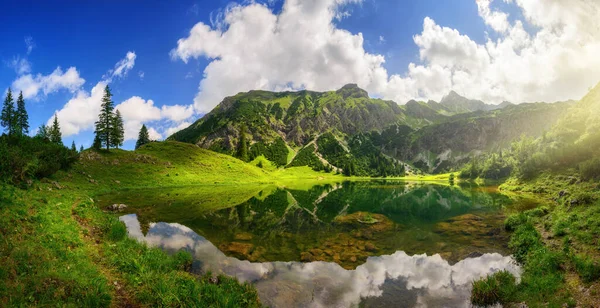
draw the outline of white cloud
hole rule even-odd
[[[103,82],[98,82],[92,89],[90,93],[84,90],[79,90],[76,95],[65,104],[61,110],[57,111],[58,120],[61,126],[61,130],[64,137],[77,134],[81,131],[84,130],[92,129],[100,111],[101,102],[106,84]],[[52,117],[47,121],[47,125],[51,125],[53,119]]]
[[[178,40],[176,48],[171,51],[171,57],[187,62],[191,59],[206,58],[211,61],[205,69],[193,104],[198,112],[208,112],[226,96],[253,89],[277,90],[306,88],[319,91],[336,89],[347,83],[357,83],[372,94],[404,103],[410,99],[439,99],[453,89],[466,96],[494,103],[508,100],[518,103],[525,101],[554,101],[581,97],[589,88],[600,80],[600,21],[600,2],[588,0],[523,0],[505,1],[507,5],[521,10],[525,20],[509,21],[507,13],[493,6],[492,0],[477,0],[478,12],[484,22],[497,32],[496,39],[480,43],[454,29],[439,25],[431,18],[424,19],[422,32],[414,36],[414,41],[419,49],[420,61],[410,64],[404,74],[390,75],[384,67],[385,57],[365,51],[362,33],[353,34],[336,26],[335,17],[348,11],[344,6],[361,1],[334,0],[311,1],[287,0],[278,14],[268,6],[253,2],[242,5],[231,5],[208,25],[200,22],[192,28],[188,36]],[[536,33],[527,33],[524,23],[532,25]]]
[[[189,118],[194,115],[194,109],[192,105],[183,106],[181,105],[165,105],[161,107],[161,112],[164,117],[172,121],[176,122],[180,122]]]
[[[170,127],[165,132],[167,136],[169,136],[175,133],[188,127],[193,123],[189,122],[184,122],[186,121],[182,122],[176,126]]]
[[[116,63],[113,69],[109,70],[108,74],[103,77],[109,82],[113,81],[112,78],[121,77],[125,77],[129,71],[135,66],[136,52],[128,51],[125,58]]]
[[[490,4],[495,0],[476,0],[479,15],[484,19],[485,23],[497,32],[505,32],[509,29],[510,25],[508,19],[509,14],[502,12],[498,11],[494,11],[490,8]]]
[[[74,93],[78,89],[85,83],[84,79],[80,77],[79,73],[75,67],[71,67],[63,72],[61,68],[57,67],[51,74],[47,75],[38,74],[36,75],[28,74],[20,76],[19,78],[12,83],[12,87],[16,92],[23,91],[23,95],[25,99],[39,99],[39,94],[42,93],[45,95],[56,92],[62,89],[66,89]]]
[[[138,96],[134,96],[116,106],[115,109],[120,111],[124,121],[125,136],[125,140],[133,140],[137,139],[139,131],[143,123],[160,120],[161,118],[161,110],[155,106],[153,100],[145,100]]]
[[[380,35],[379,37],[379,41],[381,44],[385,43],[386,40],[385,40],[384,36]]]
[[[26,59],[28,58],[22,58],[19,56],[15,56],[11,61],[7,63],[9,67],[13,68],[17,74],[17,75],[21,75],[26,74],[31,72],[31,63]]]
[[[145,123],[148,127],[150,138],[154,140],[159,140],[177,128],[183,128],[190,124],[186,120],[194,115],[194,109],[192,105],[185,106],[181,105],[165,105],[159,108],[151,99],[146,100],[139,96],[133,96],[115,106],[115,110],[119,110],[124,120],[125,141],[137,139],[140,128]],[[62,109],[56,111],[64,136],[76,135],[82,131],[93,130],[100,111],[105,87],[111,82],[113,77],[125,76],[129,70],[133,69],[135,62],[135,53],[128,52],[126,57],[117,63],[114,70],[109,70],[109,76],[104,76],[104,80],[97,83],[90,92],[80,89],[76,90],[76,95],[65,104]],[[68,76],[63,79],[69,80],[69,74],[77,73],[74,67],[61,75],[60,68],[48,77],[29,78],[30,75],[22,76],[18,81],[16,89],[24,88],[24,96],[36,94],[42,90],[46,94],[54,90],[57,84],[64,86],[69,83],[61,83],[61,79],[54,76]],[[54,114],[46,123],[51,124]],[[144,76],[142,71],[140,76]],[[156,127],[160,128],[161,133]]]
[[[152,127],[148,127],[148,131],[150,139],[151,140],[161,140],[163,138],[162,134],[161,134]]]
[[[183,121],[193,116],[194,112],[193,106],[169,105],[165,105],[160,108],[156,107],[153,100],[145,100],[139,96],[134,96],[116,106],[115,109],[119,110],[123,116],[125,132],[125,140],[136,140],[142,124],[152,124],[156,125],[168,123],[173,126],[163,130],[164,135],[167,136],[190,125],[190,123]],[[161,139],[163,134],[160,133],[155,129],[150,126],[149,131],[152,139]]]
[[[143,71],[139,71],[138,74],[139,78],[142,79],[145,77],[145,73]]]

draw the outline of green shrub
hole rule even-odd
[[[529,217],[542,217],[548,214],[549,212],[549,208],[545,206],[541,206],[543,207],[540,207],[525,211],[524,214]]]
[[[175,268],[186,271],[190,271],[193,261],[193,257],[191,253],[185,250],[179,250],[173,257]]]
[[[588,256],[583,257],[581,256],[574,256],[573,261],[576,270],[579,275],[584,282],[588,283],[596,281],[600,278],[600,265]]]
[[[512,301],[516,291],[516,279],[509,271],[500,271],[479,280],[473,282],[472,286],[471,301],[472,304],[478,306],[489,306],[499,304],[504,304]]]
[[[40,138],[33,138],[25,136],[19,137],[2,135],[0,138],[0,160],[0,178],[8,181],[14,184],[18,184],[30,179],[47,177],[62,169],[67,169],[78,159],[78,153],[67,148],[62,145],[56,144]]]
[[[513,214],[506,218],[505,223],[504,221],[505,230],[510,231],[514,231],[520,226],[526,223],[527,221],[527,217],[524,213],[520,213],[518,214]]]
[[[585,180],[589,180],[600,179],[600,158],[594,158],[589,160],[588,160],[579,164],[579,170],[583,179]]]
[[[533,225],[529,222],[519,226],[511,237],[509,244],[509,248],[511,248],[513,252],[513,255],[518,262],[524,264],[526,260],[527,255],[529,252],[542,246],[541,240],[539,234]]]
[[[126,236],[127,234],[127,230],[125,224],[119,220],[115,218],[113,218],[109,220],[107,234],[108,239],[115,242],[123,240]]]
[[[554,236],[563,236],[567,234],[567,229],[568,229],[570,224],[569,224],[568,220],[567,220],[563,218],[559,218],[554,224],[552,228],[552,231]]]

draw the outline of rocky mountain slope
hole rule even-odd
[[[262,155],[280,166],[291,165],[308,165],[316,169],[335,170],[358,175],[401,175],[406,163],[428,172],[440,172],[450,169],[474,153],[505,146],[523,134],[536,137],[551,127],[559,118],[567,103],[549,104],[529,104],[513,105],[506,102],[499,105],[490,105],[478,100],[470,100],[452,91],[439,102],[424,102],[410,101],[404,105],[380,99],[370,98],[367,92],[352,83],[336,91],[322,92],[305,91],[285,92],[252,91],[225,98],[217,107],[189,127],[172,135],[168,139],[197,144],[201,147],[232,155],[238,153],[241,144],[247,144],[250,159]]]

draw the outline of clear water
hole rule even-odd
[[[130,206],[120,219],[126,223],[130,236],[170,251],[186,249],[195,257],[195,271],[223,273],[254,284],[263,303],[272,307],[341,307],[354,306],[377,307],[469,307],[471,281],[504,268],[519,276],[519,268],[508,254],[507,237],[502,225],[506,211],[534,205],[530,200],[517,200],[501,194],[492,188],[464,187],[384,181],[348,182],[330,185],[306,185],[300,189],[266,187],[188,187],[160,190],[133,190],[98,197],[103,204],[124,203]]]

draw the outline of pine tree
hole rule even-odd
[[[74,152],[77,152],[76,146],[74,141],[73,141],[71,146],[71,150]]]
[[[80,151],[80,153],[84,151],[84,148],[82,144],[80,147],[79,153]]]
[[[25,106],[25,100],[24,102],[22,91],[21,91],[17,100],[17,109],[15,114],[16,134],[22,135],[26,135],[29,133],[29,129],[28,116]]]
[[[102,144],[99,135],[96,133],[92,146],[92,149],[96,150],[100,150],[102,146]]]
[[[135,149],[137,149],[143,145],[149,143],[150,141],[149,133],[146,126],[142,124],[142,128],[140,130],[137,142],[136,143]]]
[[[62,134],[60,130],[60,126],[57,117],[57,115],[55,114],[52,126],[51,127],[49,133],[49,138],[51,142],[58,144],[62,144]]]
[[[240,137],[238,145],[237,157],[241,160],[244,161],[248,161],[248,148],[246,134],[246,125],[244,124],[243,123],[240,129]]]
[[[108,86],[105,87],[105,92],[102,100],[101,111],[99,115],[99,119],[96,123],[96,127],[95,131],[98,138],[101,144],[105,146],[108,151],[112,145],[111,140],[114,121],[113,122],[114,113],[113,115],[114,105],[112,99],[112,95]]]
[[[12,135],[14,131],[13,132],[14,126],[14,103],[12,95],[11,89],[9,88],[4,102],[0,116],[0,125],[4,127],[8,135]]]
[[[113,123],[111,133],[111,145],[118,149],[119,147],[123,145],[124,139],[124,133],[123,120],[119,110],[117,110],[113,117]]]
[[[36,137],[45,140],[49,140],[49,128],[45,125],[41,125],[37,132]]]

